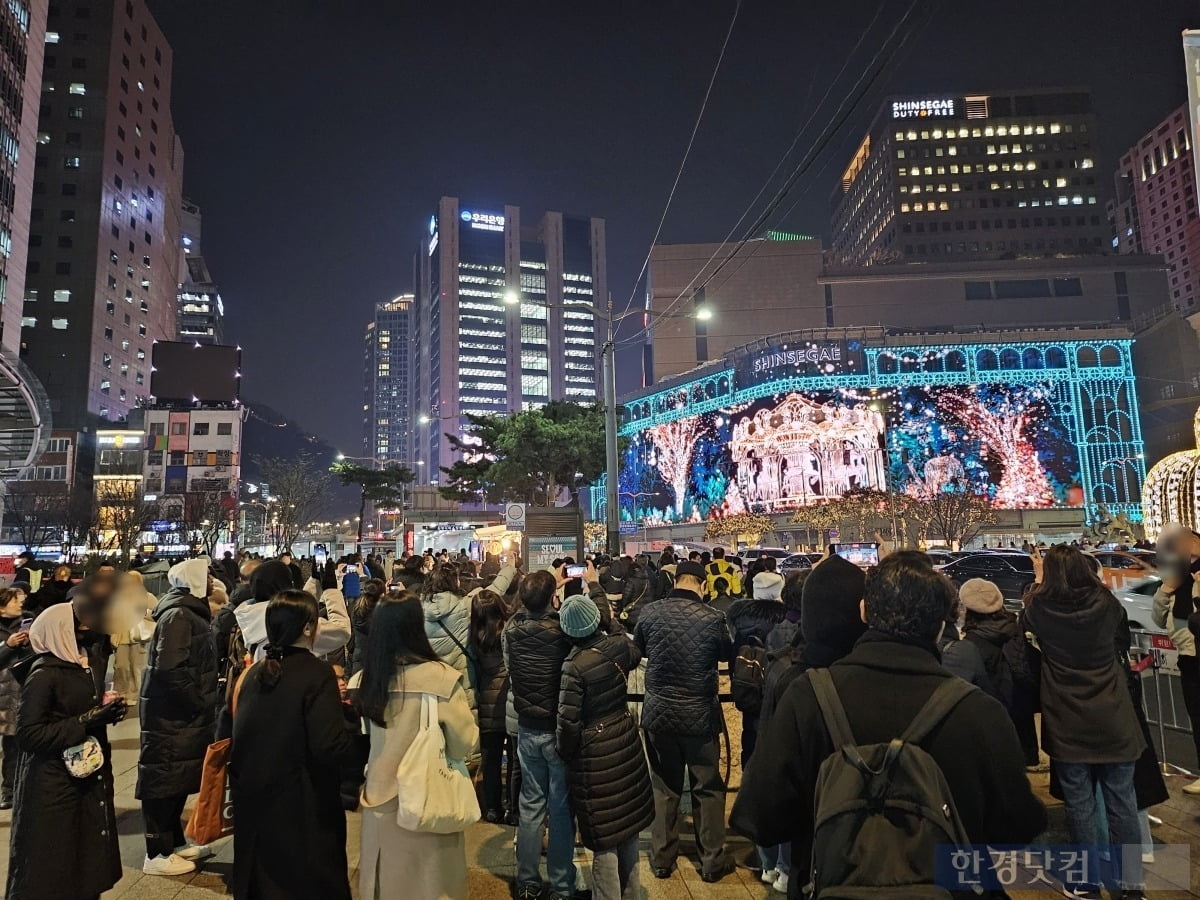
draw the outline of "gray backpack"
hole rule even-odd
[[[886,743],[858,745],[828,669],[813,669],[807,673],[835,750],[821,765],[815,788],[815,813],[812,852],[812,897],[816,900],[881,900],[888,898],[919,900],[950,898],[950,891],[934,885],[937,845],[965,846],[969,843],[942,770],[919,744],[975,688],[958,677],[945,678],[902,735]]]

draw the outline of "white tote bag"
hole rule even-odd
[[[398,798],[397,825],[409,831],[450,834],[464,831],[480,819],[480,809],[473,784],[463,761],[447,758],[444,737],[437,715],[438,697],[427,693],[422,695],[419,730],[397,768]]]

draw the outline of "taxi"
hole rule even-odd
[[[1144,555],[1128,551],[1096,551],[1091,554],[1100,563],[1102,580],[1112,590],[1127,588],[1157,574],[1157,569]]]

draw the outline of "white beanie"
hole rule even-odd
[[[753,600],[765,600],[780,601],[784,580],[778,573],[763,571],[754,576],[752,584],[753,588]]]

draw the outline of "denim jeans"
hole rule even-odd
[[[521,726],[518,733],[517,751],[522,773],[517,840],[517,889],[528,886],[541,887],[540,866],[543,829],[548,823],[547,872],[550,889],[565,897],[573,896],[575,885],[574,846],[575,828],[570,807],[566,766],[555,750],[555,733],[534,731]]]
[[[638,873],[638,859],[639,837],[634,835],[618,846],[608,850],[595,852],[592,867],[592,900],[637,900],[641,896]]]
[[[1122,855],[1122,888],[1141,888],[1143,884],[1141,859],[1142,843],[1133,779],[1135,764],[1131,762],[1108,764],[1065,763],[1054,761],[1054,765],[1061,785],[1069,830],[1073,842],[1079,844],[1107,843],[1120,846]],[[1108,835],[1097,835],[1096,789],[1098,785],[1103,797],[1108,825]]]
[[[791,842],[770,847],[758,846],[756,847],[763,872],[774,870],[782,874],[790,873]]]

